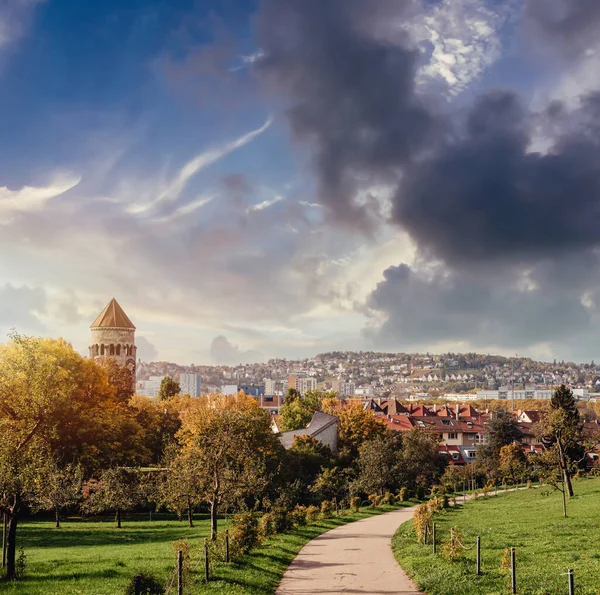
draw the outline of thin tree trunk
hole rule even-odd
[[[18,520],[18,512],[14,511],[9,514],[7,545],[6,580],[14,580],[17,578],[16,573],[16,540]]]
[[[561,470],[563,475],[564,484],[566,488],[567,494],[570,499],[574,494],[571,479],[568,469],[568,462],[561,443],[560,438],[557,442],[559,451],[560,463]]]
[[[116,516],[117,528],[122,528],[121,521],[121,511],[119,510],[116,511]]]
[[[7,548],[8,526],[8,514],[5,510],[3,513],[3,524],[2,547],[2,568],[6,568]]]
[[[217,533],[217,503],[216,499],[211,499],[211,507],[210,511],[211,517],[211,540],[215,540]]]
[[[191,503],[189,501],[188,503],[188,508],[187,512],[188,516],[188,521],[189,527],[193,527],[193,508]]]
[[[58,508],[55,508],[55,526],[56,528],[60,528],[60,513]]]

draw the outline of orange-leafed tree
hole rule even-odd
[[[177,436],[181,449],[179,457],[185,459],[188,472],[191,465],[196,485],[202,500],[210,506],[211,522],[211,537],[216,537],[218,512],[248,498],[259,498],[266,489],[274,471],[272,464],[280,459],[281,445],[271,429],[271,421],[268,413],[260,408],[253,398],[239,394],[234,396],[212,395],[205,398],[189,400],[185,409],[181,411],[182,426]]]
[[[386,429],[382,420],[374,416],[373,411],[365,409],[362,401],[351,399],[345,402],[335,398],[323,399],[322,406],[323,412],[339,417],[338,428],[338,448],[341,458],[355,458],[358,454],[359,449],[362,444],[384,434]]]

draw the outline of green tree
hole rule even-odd
[[[122,528],[122,513],[132,511],[142,500],[142,495],[140,489],[140,475],[138,470],[120,467],[103,470],[98,480],[91,480],[84,485],[84,509],[89,512],[94,513],[114,512],[117,528]]]
[[[513,444],[503,446],[500,451],[499,458],[499,470],[503,479],[510,480],[512,484],[516,483],[518,478],[523,476],[527,469],[527,458],[521,446],[516,443],[511,443]]]
[[[399,463],[400,485],[407,487],[412,493],[418,489],[425,490],[438,483],[447,465],[447,458],[439,455],[439,434],[427,431],[418,428],[414,428],[408,432],[402,434],[402,448]]]
[[[399,467],[402,445],[402,436],[400,432],[390,432],[363,443],[360,447],[357,462],[359,473],[358,477],[353,487],[367,494],[378,493],[382,496],[386,490],[397,488],[400,477]]]
[[[349,493],[349,480],[351,476],[351,470],[347,468],[337,467],[323,468],[316,478],[314,482],[309,488],[316,496],[318,501],[329,500],[334,500],[338,502],[344,498]]]
[[[283,431],[287,431],[305,428],[311,420],[313,413],[321,409],[322,401],[322,393],[319,391],[307,391],[304,397],[296,398],[290,401],[285,401],[280,411],[280,426]]]
[[[0,511],[6,512],[9,524],[7,556],[7,577],[14,580],[17,530],[20,516],[27,505],[35,505],[40,486],[45,482],[49,460],[61,461],[61,467],[81,465],[86,474],[107,464],[120,464],[147,460],[148,454],[141,441],[142,429],[132,415],[128,406],[118,401],[115,389],[110,383],[107,372],[93,360],[84,359],[65,341],[14,335],[8,344],[0,346],[0,469]]]
[[[195,466],[195,476],[202,500],[210,506],[212,539],[216,538],[218,513],[222,506],[231,507],[246,498],[260,499],[276,470],[271,468],[272,463],[281,460],[282,446],[271,428],[270,414],[259,408],[254,398],[243,395],[215,395],[189,401],[187,409],[182,412],[182,427],[177,436],[183,452]]]
[[[55,527],[60,528],[60,515],[63,510],[75,505],[82,500],[83,471],[81,467],[69,464],[61,466],[49,457],[50,463],[43,465],[41,469],[41,479],[33,493],[31,500],[31,505],[34,511],[39,510],[53,511],[55,518]]]
[[[515,417],[509,412],[504,409],[498,409],[493,412],[491,417],[487,424],[486,440],[484,444],[480,445],[477,450],[476,462],[479,468],[485,469],[488,477],[495,477],[498,473],[500,451],[503,447],[511,444],[514,442],[520,442],[522,435]]]
[[[44,457],[48,455],[47,445],[50,437],[56,428],[56,418],[64,407],[68,407],[69,399],[73,392],[74,382],[65,368],[66,359],[76,356],[69,345],[62,341],[54,341],[14,335],[9,344],[0,346],[0,455],[0,509],[7,515],[8,521],[6,577],[11,580],[16,578],[15,558],[18,521],[27,502],[32,500],[36,487],[44,477],[41,473]]]
[[[162,379],[158,395],[159,401],[166,401],[177,395],[181,393],[180,383],[176,381],[169,376],[166,376]]]
[[[562,385],[555,390],[551,400],[551,409],[543,418],[538,427],[538,432],[543,443],[548,447],[553,447],[556,451],[557,459],[568,497],[572,497],[574,493],[571,478],[575,472],[577,462],[583,459],[585,452],[585,448],[582,434],[583,424],[571,390]]]
[[[203,500],[202,483],[199,479],[197,462],[193,457],[190,450],[183,450],[178,452],[172,447],[166,461],[167,470],[159,489],[161,504],[177,513],[180,520],[186,512],[189,526],[193,528],[193,512],[196,506]]]

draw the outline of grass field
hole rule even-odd
[[[434,556],[430,545],[417,544],[411,521],[402,525],[393,539],[393,549],[399,563],[428,595],[489,595],[509,593],[510,574],[500,568],[505,548],[516,547],[518,593],[530,595],[547,595],[568,592],[567,569],[574,569],[576,595],[594,595],[600,593],[600,479],[582,479],[574,483],[575,497],[568,502],[568,519],[562,518],[562,495],[556,491],[547,496],[548,487],[502,494],[497,497],[482,498],[435,514],[439,542],[448,541],[451,526],[458,527],[464,537],[464,544],[468,547],[474,544],[477,535],[481,536],[482,576],[475,576],[475,549],[465,552],[464,561],[447,562],[439,553]]]
[[[209,533],[208,518],[197,515],[194,528],[188,528],[187,523],[174,520],[155,520],[125,519],[122,530],[116,529],[113,522],[64,522],[59,530],[50,522],[28,521],[21,523],[19,530],[18,545],[23,545],[26,556],[26,575],[23,580],[12,583],[0,582],[0,593],[10,595],[123,595],[126,586],[135,573],[142,570],[154,573],[168,584],[173,574],[175,559],[174,541],[186,538],[197,548],[192,561],[194,567],[203,540]],[[321,521],[269,539],[238,564],[220,565],[215,568],[214,580],[203,584],[202,565],[189,577],[194,586],[184,592],[190,595],[213,593],[269,595],[273,593],[285,570],[302,546],[317,535],[342,524],[391,510],[392,506],[377,509],[365,508],[358,513]],[[220,521],[219,531],[226,528],[226,521]]]

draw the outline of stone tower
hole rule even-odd
[[[112,299],[91,325],[91,343],[89,348],[90,358],[107,357],[115,359],[119,364],[127,366],[132,373],[134,388],[136,379],[136,360],[135,327],[116,300]]]

